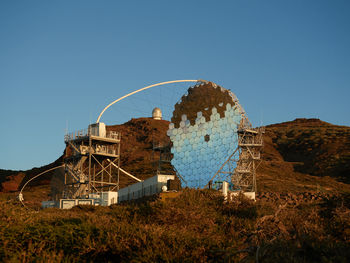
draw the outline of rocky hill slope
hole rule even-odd
[[[14,193],[0,193],[0,262],[128,262],[132,261],[149,262],[178,262],[186,260],[193,262],[347,262],[350,257],[349,243],[350,237],[350,184],[348,184],[349,128],[332,125],[318,120],[298,119],[294,121],[266,127],[263,160],[258,170],[258,197],[256,202],[239,196],[232,202],[224,202],[222,194],[213,190],[184,189],[177,198],[164,200],[156,199],[140,202],[129,202],[108,207],[96,206],[78,206],[68,210],[54,209],[30,210],[40,205],[40,201],[46,199],[49,192],[50,174],[33,183],[33,187],[25,188],[25,207],[19,206]],[[109,130],[119,130],[122,134],[122,166],[143,179],[154,174],[152,147],[154,139],[166,141],[167,121],[156,121],[144,118],[131,120],[123,125],[109,126]],[[59,159],[50,165],[23,172],[1,171],[7,181],[1,183],[4,191],[14,190],[24,176],[24,181],[46,169],[60,164],[63,160]],[[130,183],[125,179],[122,184]]]
[[[333,125],[317,119],[295,119],[297,120],[267,126],[264,138],[264,147],[261,164],[257,170],[258,192],[294,192],[317,191],[331,191],[350,192],[350,127]],[[122,125],[107,126],[107,129],[121,132],[122,136],[121,153],[121,166],[126,170],[142,179],[147,178],[154,175],[158,164],[157,155],[152,149],[154,142],[166,143],[170,141],[166,134],[169,122],[164,120],[159,121],[148,118],[133,119]],[[0,192],[16,191],[21,184],[42,171],[62,163],[62,157],[55,162],[43,167],[21,172],[0,170]],[[32,185],[48,185],[53,172],[37,180],[33,180]],[[121,187],[134,182],[129,178],[125,176],[121,178]]]
[[[297,120],[267,126],[264,138],[263,160],[258,170],[258,185],[261,190],[288,191],[316,190],[341,191],[347,191],[350,181],[350,127],[333,125],[322,121],[318,119],[295,119]]]

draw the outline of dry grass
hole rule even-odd
[[[165,202],[152,201],[103,207],[80,206],[69,210],[48,209],[37,212],[20,207],[15,201],[0,201],[0,261],[11,262],[93,262],[97,261],[150,262],[253,262],[257,257],[260,262],[345,262],[349,257],[350,219],[350,195],[334,196],[318,194],[316,199],[312,195],[301,198],[295,203],[292,195],[280,196],[273,194],[264,194],[256,203],[241,197],[229,203],[223,203],[223,199],[216,191],[202,190],[185,190],[179,197]]]
[[[348,183],[350,127],[335,126],[316,120],[295,120],[295,121],[267,127],[266,131],[263,161],[258,171],[258,182],[259,200],[255,203],[240,197],[232,203],[223,203],[222,197],[213,191],[186,190],[176,199],[161,202],[157,200],[104,207],[78,207],[68,211],[55,209],[37,210],[41,201],[49,199],[49,186],[41,185],[42,181],[33,183],[40,186],[26,188],[24,195],[27,206],[36,210],[23,208],[15,201],[16,193],[0,193],[0,262],[119,262],[183,262],[346,262],[350,255],[350,185],[338,182],[337,179]],[[156,137],[165,136],[167,122],[153,122],[148,119],[132,120],[123,126],[113,126],[108,129],[121,131],[127,146],[123,151],[122,164],[135,173],[142,169],[141,177],[145,178],[154,172],[150,162],[151,158],[152,134]],[[38,173],[39,169],[32,169],[27,177]]]

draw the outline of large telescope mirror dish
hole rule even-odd
[[[223,88],[213,82],[203,81],[189,88],[187,92],[175,106],[167,134],[172,142],[171,151],[173,155],[171,163],[184,180],[189,188],[201,188],[205,187],[220,168],[238,147],[238,130],[251,127],[251,125],[245,113],[236,96],[229,90]],[[228,178],[223,178],[229,181],[233,171],[227,171]]]

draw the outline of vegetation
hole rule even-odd
[[[294,171],[315,176],[329,176],[335,178],[340,181],[350,184],[350,179],[349,175],[350,169],[350,127],[333,125],[316,119],[297,119],[292,122],[287,122],[268,126],[267,131],[268,135],[272,140],[277,150],[283,157],[284,161],[293,163]]]
[[[12,199],[0,201],[0,262],[106,262],[110,261],[137,262],[252,262],[256,261],[263,262],[345,262],[350,256],[349,244],[350,232],[350,194],[334,196],[322,194],[311,194],[295,200],[292,195],[281,196],[266,192],[256,203],[241,196],[230,202],[225,203],[222,196],[215,191],[185,189],[179,197],[163,202],[159,200],[122,204],[106,207],[80,206],[69,210],[47,209],[38,211],[25,209]]]
[[[16,200],[17,190],[31,177],[62,162],[62,157],[49,165],[27,171],[0,171],[0,238],[0,262],[151,262],[338,262],[346,262],[350,255],[350,186],[349,182],[350,162],[350,127],[335,126],[316,119],[298,119],[288,122],[267,126],[264,138],[263,160],[257,171],[258,199],[255,203],[241,196],[229,203],[225,203],[222,197],[215,191],[186,189],[179,197],[162,202],[156,199],[104,207],[79,206],[69,210],[48,209],[39,211],[40,201],[50,199],[50,181],[54,173],[49,173],[38,180],[34,180],[25,188],[24,197],[27,208],[23,208]],[[121,132],[123,137],[121,165],[127,170],[144,179],[154,174],[152,147],[155,138],[164,141],[168,140],[166,133],[168,122],[143,118],[132,120],[123,125],[108,126],[109,130]],[[121,181],[122,187],[133,182],[124,176]]]

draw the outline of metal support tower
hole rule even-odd
[[[243,124],[242,128],[237,131],[238,135],[238,145],[236,149],[221,167],[218,171],[209,182],[208,185],[210,188],[213,183],[214,178],[221,180],[227,180],[230,178],[231,182],[233,185],[233,190],[240,190],[246,192],[257,192],[256,175],[256,170],[261,161],[260,158],[260,152],[263,145],[263,133],[265,132],[264,127],[260,128],[251,128],[250,125],[245,128]]]
[[[86,198],[87,194],[119,190],[120,144],[120,134],[112,131],[99,133],[93,126],[99,124],[92,124],[88,129],[65,135],[66,153],[64,160],[65,168],[65,173],[63,194],[63,198]]]
[[[231,182],[232,182],[235,189],[239,190],[255,192],[257,191],[256,176],[256,170],[261,161],[260,158],[260,152],[263,145],[263,138],[264,128],[247,128],[238,130],[238,144],[239,158],[237,162],[237,165],[231,178]]]
[[[153,146],[152,150],[153,160],[154,169],[156,172],[156,174],[158,174],[175,175],[176,173],[173,168],[171,164],[172,155],[171,152],[170,141],[168,140],[161,141],[153,136]]]
[[[178,172],[175,167],[171,164],[171,160],[173,156],[171,152],[171,143],[169,139],[164,139],[166,140],[160,141],[157,137],[157,140],[154,135],[153,138],[153,145],[152,150],[153,162],[154,168],[156,175],[174,175],[184,183],[184,185],[187,185],[187,183],[184,179]]]

